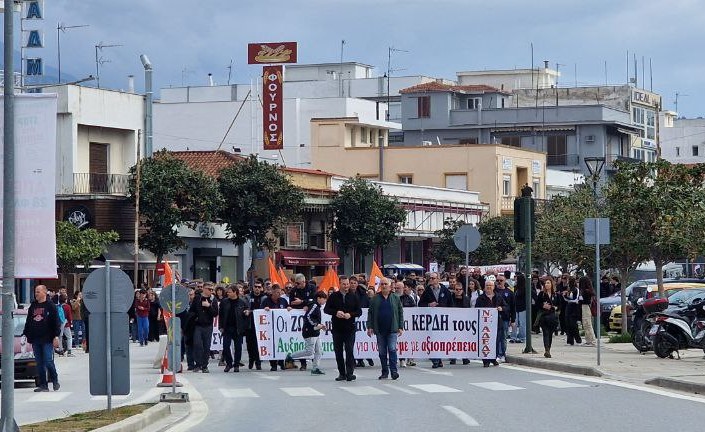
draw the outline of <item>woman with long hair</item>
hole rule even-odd
[[[579,333],[577,322],[580,321],[581,311],[579,303],[580,299],[580,293],[578,289],[576,278],[574,276],[570,276],[568,282],[568,288],[563,291],[563,297],[566,303],[566,316],[565,321],[566,327],[567,343],[572,346],[575,343],[581,344],[582,340]]]
[[[579,287],[580,299],[579,303],[581,307],[581,321],[585,336],[586,341],[586,345],[594,346],[596,342],[596,337],[593,329],[591,308],[590,307],[592,300],[595,295],[590,278],[584,276],[579,279],[578,285]]]
[[[540,326],[543,334],[544,353],[544,357],[551,358],[550,350],[551,350],[553,334],[558,325],[558,319],[556,311],[560,300],[555,291],[555,286],[553,278],[549,276],[544,280],[543,289],[537,296],[537,304],[541,311],[540,320]]]

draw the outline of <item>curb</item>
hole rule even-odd
[[[691,393],[700,394],[705,394],[705,384],[695,383],[677,379],[664,377],[657,377],[645,381],[645,384]]]
[[[594,367],[580,366],[569,364],[559,363],[528,357],[513,355],[506,355],[506,359],[507,363],[561,372],[596,377],[603,377],[603,373]]]
[[[170,405],[165,403],[158,403],[141,413],[125,419],[119,422],[96,429],[94,430],[97,432],[138,432],[144,430],[149,426],[169,416],[172,412]]]

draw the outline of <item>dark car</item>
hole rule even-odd
[[[683,290],[675,293],[668,298],[668,306],[664,312],[665,313],[678,313],[684,311],[695,300],[705,301],[705,288],[693,288],[695,289]]]
[[[648,287],[657,284],[657,279],[645,279],[638,280],[629,285],[625,290],[628,303],[635,303],[640,298],[647,298]],[[610,296],[600,299],[600,316],[602,325],[609,329],[610,315],[614,307],[621,305],[621,291]],[[703,283],[703,279],[691,278],[663,278],[664,285],[671,283]]]
[[[31,344],[27,341],[26,337],[22,335],[27,317],[27,309],[16,309],[13,313],[14,335],[13,333],[14,343],[14,354],[15,381],[26,380],[37,380],[37,375],[36,363]],[[3,336],[0,326],[0,359],[3,354],[1,341]],[[2,314],[0,311],[0,318]]]

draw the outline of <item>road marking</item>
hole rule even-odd
[[[117,401],[130,399],[128,398],[132,397],[129,395],[116,395],[118,396],[113,395],[111,400],[117,400]],[[94,401],[107,400],[107,396],[91,396],[90,399]]]
[[[69,392],[41,392],[27,399],[27,402],[57,402],[61,401],[73,393]]]
[[[416,366],[411,366],[413,367],[409,367],[409,368],[417,370],[421,372],[422,372],[434,375],[451,376],[453,375],[452,372],[446,372],[429,369],[423,368]]]
[[[671,398],[691,401],[705,404],[705,398],[696,396],[687,395],[661,389],[647,387],[634,384],[593,377],[585,377],[566,373],[543,370],[527,367],[512,365],[505,365],[503,369],[512,369],[529,373],[548,376],[559,377],[598,384],[608,385],[645,392]]]
[[[418,384],[416,385],[410,385],[410,387],[413,387],[428,393],[453,393],[462,392],[462,390],[437,384]]]
[[[494,391],[504,391],[521,390],[525,389],[522,387],[514,386],[498,382],[480,382],[478,383],[469,383],[474,386],[475,386]]]
[[[536,380],[531,382],[536,384],[556,388],[572,388],[589,387],[589,385],[581,384],[560,380]]]
[[[342,389],[354,395],[360,396],[381,395],[385,395],[390,394],[384,391],[371,386],[360,386],[356,387],[339,387]]]
[[[384,386],[401,392],[406,394],[410,394],[414,395],[419,393],[414,391],[398,385],[392,384],[383,384]]]
[[[195,387],[186,383],[182,390],[188,393],[190,401],[190,411],[186,418],[179,420],[178,424],[167,429],[168,432],[188,432],[205,420],[208,414],[209,410],[207,403],[204,401],[202,396]]]
[[[249,388],[238,388],[222,389],[221,387],[220,391],[224,397],[229,398],[255,398],[260,397],[256,393]]]
[[[282,377],[281,376],[268,374],[261,372],[255,372],[255,375],[263,379],[272,380],[278,380]]]
[[[132,404],[139,404],[149,402],[158,401],[160,394],[165,391],[161,388],[152,388],[147,391],[141,395],[129,401],[131,405]]]
[[[287,387],[279,389],[286,393],[290,396],[296,397],[309,396],[323,396],[325,395],[310,387]]]
[[[442,406],[442,408],[452,414],[467,426],[472,427],[480,427],[479,423],[471,416],[463,411],[453,406]]]

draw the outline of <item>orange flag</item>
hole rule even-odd
[[[369,276],[368,282],[368,286],[374,287],[376,291],[379,291],[379,288],[381,280],[384,276],[375,261],[373,259],[371,270]]]
[[[330,288],[335,288],[333,289],[337,291],[339,288],[339,280],[338,276],[336,272],[332,267],[328,267],[324,276],[319,286],[319,291],[323,291],[327,293]]]
[[[289,281],[289,280],[284,271],[282,267],[280,267],[278,273],[279,279],[282,284],[282,287],[288,283]]]
[[[164,285],[165,287],[171,285],[174,281],[174,275],[172,270],[168,262],[164,260]]]
[[[268,259],[268,263],[269,279],[271,280],[272,284],[277,284],[281,287],[283,288],[283,283],[279,280],[279,276],[275,266],[270,256]]]

